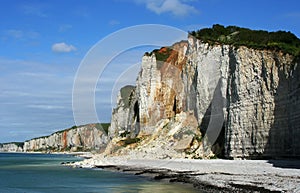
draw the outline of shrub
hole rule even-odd
[[[189,34],[207,43],[212,44],[219,43],[232,45],[237,46],[246,46],[255,49],[261,49],[280,50],[286,53],[296,56],[300,56],[300,40],[295,35],[290,32],[283,31],[271,32],[266,31],[262,30],[253,30],[245,28],[234,26],[229,26],[225,27],[221,25],[217,24],[212,26],[212,28],[206,28],[196,31],[189,32]]]
[[[96,123],[95,127],[99,130],[103,129],[106,133],[107,134],[108,134],[108,130],[110,125],[110,123]]]

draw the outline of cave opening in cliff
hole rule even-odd
[[[134,117],[136,118],[136,122],[139,122],[140,120],[139,109],[139,105],[137,101],[136,100],[134,107]]]
[[[212,152],[219,158],[225,158],[225,122],[224,122],[221,130],[217,139],[213,145],[212,148]]]
[[[134,105],[134,119],[136,120],[135,129],[135,133],[137,136],[140,131],[140,119],[139,104],[137,100]]]
[[[173,110],[175,116],[176,114],[177,105],[176,102],[176,97],[175,95],[173,105]]]

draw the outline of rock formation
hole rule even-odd
[[[61,131],[56,132],[48,136],[35,138],[24,142],[24,152],[39,151],[44,151],[48,152],[55,151],[86,151],[101,152],[105,149],[108,139],[107,135],[103,129],[99,127],[99,124],[90,124],[86,125],[75,127]]]
[[[133,135],[135,135],[131,137],[137,136],[134,134],[138,134],[139,130],[135,131],[135,129],[131,129],[131,125],[136,123],[139,122],[131,119],[138,118],[135,112],[135,111],[139,107],[135,106],[134,106],[136,101],[135,96],[135,87],[133,86],[126,86],[122,88],[121,87],[120,93],[119,91],[117,102],[117,106],[113,111],[113,115],[111,121],[111,126],[108,132],[109,137],[112,138],[116,137],[116,136],[129,134],[131,130]],[[134,115],[134,117],[129,117],[127,116],[131,116]]]
[[[13,142],[9,143],[4,143],[0,144],[0,152],[23,152],[23,147],[24,143],[22,142]]]
[[[258,50],[242,46],[236,47],[231,45],[213,44],[205,43],[190,36],[187,41],[177,43],[170,47],[165,47],[144,55],[142,61],[142,67],[135,87],[126,87],[127,95],[119,94],[118,105],[112,114],[112,124],[109,130],[110,137],[114,138],[108,148],[107,153],[117,152],[125,154],[133,150],[129,148],[121,150],[118,146],[122,140],[121,146],[130,139],[139,139],[134,146],[145,147],[157,147],[152,150],[154,154],[161,151],[163,146],[178,152],[178,157],[189,157],[192,153],[194,157],[204,157],[214,154],[228,158],[295,157],[300,155],[300,144],[298,140],[300,136],[300,73],[300,60],[291,55],[278,51],[264,49]],[[184,132],[189,133],[191,137],[175,138]],[[180,142],[184,138],[184,142]]]

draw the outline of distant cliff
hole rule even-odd
[[[38,151],[50,152],[69,151],[73,152],[76,151],[89,151],[100,152],[104,150],[106,146],[108,140],[106,132],[101,128],[99,124],[90,124],[86,125],[76,127],[76,126],[69,129],[64,130],[56,132],[48,136],[35,138],[27,141],[25,141],[23,148],[24,152]]]
[[[170,47],[164,47],[151,53],[147,53],[143,56],[141,69],[135,87],[126,87],[121,90],[118,99],[118,104],[113,113],[109,136],[113,139],[106,150],[106,154],[127,154],[165,158],[166,157],[190,157],[195,158],[219,156],[229,158],[295,157],[300,156],[300,95],[300,61],[298,57],[280,50],[264,48],[256,49],[246,46],[206,42],[191,36],[187,40],[177,43]]]
[[[1,144],[0,142],[0,152],[23,152],[23,147],[24,143],[22,142],[11,142],[9,143],[3,143]]]

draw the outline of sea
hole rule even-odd
[[[199,192],[190,185],[151,180],[151,178],[118,172],[114,172],[97,169],[88,169],[67,167],[61,164],[63,162],[69,162],[78,161],[81,159],[70,155],[50,154],[8,153],[0,153],[0,193],[86,193],[136,193],[182,193]]]

